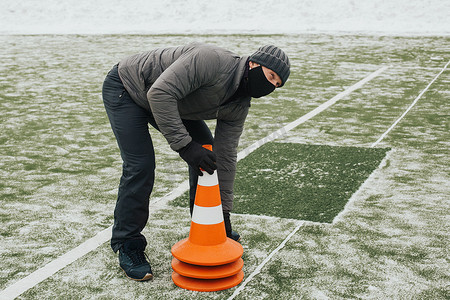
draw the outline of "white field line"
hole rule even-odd
[[[385,166],[386,166],[388,158],[392,155],[390,154],[395,150],[391,150],[386,153],[386,155],[380,163],[377,168],[377,169],[373,171],[365,181],[361,184],[356,192],[354,192],[344,207],[344,208],[339,214],[335,216],[331,224],[335,224],[341,220],[354,205],[354,204],[360,193],[365,190],[367,185],[375,179],[373,178],[377,175],[376,173]]]
[[[110,239],[112,226],[110,226],[63,255],[48,264],[16,282],[0,292],[0,299],[4,300],[9,299],[14,299],[29,289],[35,286],[84,255],[94,250]],[[266,143],[271,141],[284,135],[289,131],[301,124],[312,118],[352,92],[361,87],[387,69],[386,65],[379,69],[319,106],[315,109],[264,138],[256,142],[238,153],[237,160],[239,161]],[[189,181],[185,180],[171,192],[164,196],[151,202],[150,207],[154,207],[153,212],[164,206],[167,202],[172,200],[183,194],[189,187]],[[285,239],[286,243],[290,238],[298,229],[296,229]],[[278,247],[281,249],[285,242]],[[247,278],[246,282],[250,281]],[[303,224],[301,223],[298,228]],[[256,273],[250,279],[256,275]]]
[[[245,287],[256,275],[260,273],[261,270],[267,262],[269,262],[274,255],[285,246],[285,245],[290,239],[300,228],[302,226],[305,224],[305,221],[300,221],[299,223],[289,235],[284,239],[282,243],[267,256],[264,260],[247,278],[234,292],[227,300],[231,300],[235,298]]]
[[[370,146],[370,149],[378,145],[386,136],[400,121],[413,107],[423,95],[440,75],[443,73],[450,63],[450,60],[440,71],[434,78],[427,86],[415,99],[412,103],[406,110],[393,124],[387,131],[383,133],[379,139]],[[374,176],[375,172],[373,172],[364,182],[359,188],[351,197],[347,203],[342,211],[333,219],[332,224],[334,224],[340,220],[354,204],[356,198],[359,193],[363,190],[366,183],[371,181]],[[393,150],[392,150],[387,153],[385,158],[380,162],[378,169],[382,168],[386,163],[388,157]]]
[[[306,114],[294,121],[286,125],[280,129],[259,140],[240,152],[238,154],[238,160],[243,159],[251,153],[266,143],[283,136],[289,131],[310,119],[326,109],[341,99],[357,89],[361,88],[364,84],[368,82],[377,76],[388,68],[387,66],[384,66],[379,69],[360,81],[345,90],[319,106],[315,109]]]
[[[392,125],[387,131],[383,133],[379,139],[370,146],[374,147],[379,144],[392,129],[400,122],[403,118],[414,106],[423,95],[429,88],[434,82],[445,70],[450,63],[450,61],[447,62],[447,63],[441,70],[427,86],[416,98],[412,103],[406,110]]]
[[[0,292],[0,299],[4,300],[9,299],[14,299],[29,289],[33,287],[54,274],[66,266],[88,253],[94,250],[101,245],[111,237],[111,232],[112,226],[110,226],[84,242],[78,246],[39,269],[18,281]]]

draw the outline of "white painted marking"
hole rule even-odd
[[[110,239],[111,235],[112,225],[97,234],[93,237],[84,242],[77,247],[73,249],[25,277],[0,292],[0,299],[4,300],[16,298],[23,293],[51,276],[66,266],[70,264],[86,254],[96,249],[106,241]]]
[[[270,134],[266,137],[259,140],[240,152],[238,154],[238,161],[244,158],[257,149],[266,143],[283,136],[289,131],[320,113],[338,101],[357,89],[361,88],[364,84],[368,82],[380,74],[389,67],[385,66],[379,69],[360,81],[345,90],[319,106],[315,109],[292,122],[286,125],[280,129]]]
[[[192,222],[203,225],[212,225],[220,223],[224,221],[223,217],[222,206],[223,205],[219,205],[214,207],[206,207],[198,206],[194,204],[194,207],[192,217]]]
[[[392,129],[400,122],[403,118],[414,106],[423,95],[429,88],[439,76],[443,73],[450,63],[450,61],[449,61],[428,85],[416,98],[403,114],[399,117],[387,131],[383,133],[379,139],[371,145],[371,148],[374,147],[379,144]]]
[[[380,138],[370,146],[372,148],[379,144],[386,136],[400,121],[413,107],[418,101],[434,82],[444,71],[450,63],[450,60],[440,71],[434,78],[427,86],[415,99],[412,103],[407,109],[393,124],[389,129],[384,132]],[[359,188],[351,197],[347,203],[342,211],[333,219],[332,224],[334,224],[340,220],[347,212],[354,204],[355,200],[359,194],[364,188],[367,182],[370,182],[374,176],[375,172],[372,172],[370,175]],[[380,163],[378,169],[382,168],[386,163],[387,159],[392,151],[392,149]]]
[[[162,197],[155,199],[150,202],[150,208],[154,208],[154,210],[159,209],[165,206],[168,202],[173,200],[184,194],[189,188],[189,179],[186,180],[182,182],[170,192],[165,195]]]
[[[394,150],[390,150],[383,159],[378,166],[369,176],[359,187],[357,191],[353,193],[341,212],[340,211],[338,215],[336,215],[331,223],[331,224],[335,224],[343,219],[346,214],[354,207],[356,200],[368,185],[375,180],[374,178],[379,175],[378,174],[379,170],[383,168],[386,164],[391,154]]]
[[[110,239],[112,226],[110,226],[93,237],[41,268],[37,270],[20,280],[16,282],[0,292],[0,299],[14,299],[29,289],[35,286],[84,255],[94,250],[99,246],[106,242]],[[267,137],[260,140],[238,153],[237,160],[239,161],[258,148],[266,143],[284,135],[290,130],[310,119],[335,103],[355,90],[361,87],[366,83],[374,78],[387,69],[387,66],[384,66],[321,105],[312,111],[271,134]],[[162,207],[168,202],[180,196],[189,189],[189,180],[185,180],[172,191],[163,197],[156,199],[150,203],[150,207],[154,208],[153,212]],[[294,234],[298,229],[291,233]]]
[[[281,250],[290,239],[305,223],[305,221],[301,221],[298,225],[285,239],[280,245],[267,256],[264,260],[247,278],[234,292],[227,300],[231,300],[235,298],[245,287],[256,275],[260,273],[261,270],[267,262],[269,262],[272,257],[280,250]]]
[[[207,187],[214,186],[218,185],[218,178],[217,173],[215,170],[213,174],[209,175],[206,171],[202,171],[203,175],[198,177],[198,185]]]

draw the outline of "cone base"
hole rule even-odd
[[[192,278],[203,279],[215,279],[229,277],[236,274],[243,269],[244,262],[241,258],[234,262],[228,264],[217,266],[200,266],[189,264],[182,262],[175,258],[173,258],[172,263],[172,267],[175,272],[183,276]]]
[[[225,242],[221,244],[215,245],[203,246],[191,243],[188,237],[178,242],[173,246],[171,251],[174,257],[181,261],[189,264],[207,266],[215,266],[227,264],[237,260],[243,255],[243,248],[241,244],[227,237]]]
[[[172,279],[175,284],[180,287],[188,290],[204,292],[208,292],[224,290],[235,286],[242,282],[244,275],[242,269],[240,272],[232,276],[224,278],[218,279],[198,279],[186,277],[179,274],[175,272],[172,273]]]

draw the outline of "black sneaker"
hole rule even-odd
[[[119,251],[119,262],[120,266],[126,274],[128,278],[138,281],[144,281],[149,280],[153,278],[151,267],[147,260],[148,258],[144,252],[145,246],[144,241],[140,240],[130,240],[123,244]]]
[[[235,231],[233,230],[228,234],[227,232],[227,237],[228,237],[236,241],[237,242],[239,242],[241,238],[240,239],[240,235]]]

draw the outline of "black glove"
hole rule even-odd
[[[213,152],[208,150],[204,148],[198,143],[194,141],[192,141],[184,147],[178,150],[180,157],[187,162],[190,166],[194,168],[199,176],[204,176],[200,169],[201,168],[210,174],[212,174],[217,169],[216,162],[216,156]]]

